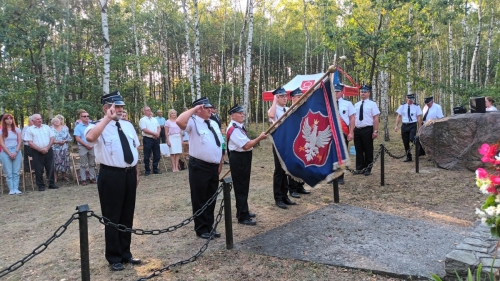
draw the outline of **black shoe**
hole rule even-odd
[[[145,173],[144,176],[149,176],[151,174],[149,173]]]
[[[249,225],[250,226],[255,226],[256,224],[256,222],[251,220],[252,219],[247,219],[249,220],[238,221],[239,224]]]
[[[310,194],[311,192],[307,190],[303,187],[302,186],[298,188],[297,192],[301,194]]]
[[[124,263],[129,263],[135,265],[141,264],[143,262],[139,259],[130,258],[126,260],[121,261]]]
[[[55,185],[47,187],[50,189],[58,189],[59,187]]]
[[[153,174],[162,174],[162,172],[158,171],[157,172],[153,172]]]
[[[344,185],[345,184],[344,179],[344,175],[343,175],[339,177],[338,180],[338,184],[340,185]]]
[[[224,164],[228,165],[229,163],[230,162],[224,161]]]
[[[286,209],[288,208],[282,200],[278,200],[277,199],[276,204],[279,208]]]
[[[296,205],[298,204],[292,201],[288,198],[285,198],[283,201],[284,204],[289,205]]]
[[[300,198],[300,196],[297,192],[293,191],[295,192],[291,192],[290,195],[292,197],[296,198]]]
[[[256,214],[254,213],[249,213],[249,217],[251,218],[255,218],[256,216]]]
[[[368,176],[372,173],[370,171],[366,170],[364,173],[365,176]]]
[[[365,173],[361,170],[363,169],[354,171],[354,175],[361,175]]]
[[[412,162],[412,158],[407,158],[402,162]]]
[[[214,232],[213,237],[218,238],[222,237],[221,236],[221,233],[217,232]]]
[[[122,263],[113,263],[115,264],[110,264],[111,270],[114,271],[120,271],[124,270],[124,267]]]
[[[209,233],[203,233],[200,235],[197,234],[197,236],[203,239],[211,239],[211,234]],[[215,235],[214,236],[215,238]],[[212,238],[213,240],[213,237]]]
[[[38,191],[45,191],[45,188],[38,188]]]

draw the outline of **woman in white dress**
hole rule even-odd
[[[494,100],[491,96],[487,96],[486,98],[485,96],[485,100],[486,110],[487,112],[492,111],[497,111],[498,109],[493,105],[495,101]]]
[[[182,152],[182,131],[176,123],[177,113],[174,109],[170,109],[168,113],[168,119],[165,123],[165,132],[167,144],[170,149],[170,155],[172,166],[172,172],[179,172],[179,162],[180,156]]]

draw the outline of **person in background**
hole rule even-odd
[[[80,117],[83,112],[85,112],[87,111],[83,109],[79,109],[77,112],[78,116],[78,119],[76,120],[74,128],[76,128],[77,125],[78,127],[78,123],[79,125],[82,121]]]
[[[202,213],[194,218],[194,229],[197,236],[203,239],[221,238],[221,234],[215,231],[213,227],[215,221],[214,212],[216,203],[214,200],[209,206],[204,206],[210,198],[216,194],[219,184],[219,175],[222,169],[222,153],[221,146],[222,140],[216,132],[221,130],[216,123],[209,118],[211,114],[210,108],[212,107],[207,97],[203,97],[194,101],[191,109],[182,113],[176,120],[177,125],[189,135],[189,181],[191,196],[192,210],[193,214],[206,207]]]
[[[62,177],[65,181],[69,182],[69,177],[68,179],[67,174],[70,170],[69,148],[68,143],[73,139],[70,135],[69,130],[67,126],[63,126],[61,118],[56,117],[51,120],[52,127],[51,128],[54,132],[54,141],[52,147],[54,154],[54,163],[55,167],[54,172],[54,182],[57,182],[58,178],[58,174],[60,171]]]
[[[43,179],[43,173],[45,169],[48,180],[49,189],[55,189],[59,188],[54,181],[54,155],[52,147],[54,140],[54,132],[49,126],[42,124],[43,120],[40,114],[34,114],[32,118],[33,122],[33,126],[30,126],[27,131],[25,140],[28,142],[32,152],[36,179],[36,184],[39,191],[45,191],[45,185]]]
[[[166,119],[162,116],[162,112],[161,110],[157,110],[157,114],[156,118],[160,127],[160,137],[161,143],[166,143],[166,139],[167,139],[166,135],[165,126]],[[170,116],[167,117],[170,118]]]
[[[23,127],[22,132],[22,137],[24,145],[24,170],[25,172],[29,172],[30,170],[29,157],[32,157],[31,152],[31,148],[30,148],[28,143],[25,139],[27,129],[31,126],[33,125],[32,118],[32,116],[29,116],[28,119],[28,125]]]
[[[60,123],[62,127],[68,129],[69,132],[69,128],[65,125],[65,119],[63,115],[59,114],[58,114],[54,117],[57,118],[61,121]]]
[[[349,141],[354,139],[355,116],[356,112],[353,105],[350,101],[343,99],[343,95],[344,85],[340,84],[336,84],[334,87],[335,92],[337,101],[337,105],[341,119],[349,129],[348,133],[343,132],[345,142],[347,148]],[[344,177],[344,172],[338,179],[338,183],[342,185],[345,184]]]
[[[14,118],[11,114],[4,114],[1,120],[2,127],[1,131],[2,133],[0,137],[0,145],[2,148],[2,152],[0,152],[0,158],[3,165],[3,168],[6,178],[7,185],[10,191],[9,195],[22,194],[19,190],[19,182],[22,158],[21,147],[22,143],[21,130],[16,126]]]
[[[128,115],[126,110],[123,110],[122,115],[122,116],[121,120],[128,121],[129,121],[128,119]]]
[[[160,127],[157,120],[153,116],[151,109],[146,105],[143,109],[144,116],[140,120],[139,125],[141,132],[142,130],[143,142],[144,161],[145,169],[145,177],[151,174],[150,162],[151,151],[153,155],[153,174],[161,174],[158,167],[159,162],[161,157],[160,152],[160,142],[159,138],[160,134]]]
[[[485,101],[486,109],[487,112],[495,111],[499,111],[498,110],[493,104],[495,103],[494,99],[490,96],[486,96],[488,97],[485,97]]]
[[[169,119],[164,123],[165,130],[164,131],[166,135],[166,142],[169,147],[170,151],[170,156],[172,167],[173,172],[179,172],[179,162],[180,156],[182,152],[182,131],[176,123],[177,113],[174,109],[170,109],[168,112]]]
[[[410,142],[414,141],[419,128],[422,123],[422,112],[419,106],[415,104],[415,94],[407,94],[407,102],[399,107],[397,111],[398,115],[396,119],[395,132],[399,131],[398,130],[399,122],[402,121],[401,134],[405,150],[407,154],[406,158],[403,162],[412,162],[412,155],[410,149]]]
[[[80,119],[83,121],[75,128],[74,133],[75,138],[78,144],[78,147],[80,159],[80,184],[83,186],[87,185],[87,176],[86,172],[88,169],[89,175],[89,181],[93,184],[97,183],[95,173],[95,154],[93,146],[87,142],[84,132],[88,128],[91,123],[87,121],[89,118],[89,113],[85,112],[81,112]]]
[[[218,136],[222,137],[223,141],[222,148],[222,153],[223,163],[226,164],[230,164],[225,160],[226,148],[226,140],[222,130],[221,118],[220,117],[217,113],[217,109],[216,105],[212,105],[213,107],[209,110],[211,110],[211,114],[210,119],[216,122],[221,130],[221,134]]]
[[[369,99],[371,87],[367,85],[363,85],[360,89],[361,100],[354,105],[356,112],[354,134],[354,141],[356,152],[356,166],[357,174],[363,174],[368,177],[371,173],[371,169],[367,167],[373,162],[373,150],[374,152],[373,141],[378,135],[379,119],[380,111],[376,103]]]
[[[444,117],[441,106],[439,104],[435,103],[433,97],[425,97],[424,100],[425,105],[422,112],[423,112],[423,117],[422,124],[424,124],[434,119],[439,119]],[[422,145],[420,145],[420,150],[419,155],[422,156],[426,154],[424,149]]]

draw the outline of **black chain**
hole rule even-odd
[[[27,262],[36,256],[42,253],[53,241],[61,236],[65,232],[67,228],[74,220],[79,218],[79,213],[74,213],[68,221],[57,229],[51,237],[44,243],[35,248],[33,251],[22,259],[18,261],[6,268],[0,271],[0,278],[20,268]]]
[[[162,229],[158,229],[148,230],[128,228],[128,227],[122,224],[117,224],[112,222],[107,218],[103,216],[98,216],[92,211],[89,212],[92,216],[98,219],[100,223],[106,226],[111,226],[122,232],[129,232],[138,235],[158,235],[164,233],[172,232],[190,223],[196,217],[203,213],[207,207],[213,203],[217,199],[218,195],[222,192],[222,187],[220,186],[216,193],[206,202],[204,206],[197,211],[190,217],[175,225]]]
[[[375,157],[374,158],[373,162],[372,162],[365,168],[361,170],[353,170],[348,167],[345,168],[345,170],[346,170],[353,174],[362,174],[366,172],[367,171],[371,171],[372,168],[375,163],[380,155],[381,155],[382,149],[383,148],[379,148],[379,149]],[[385,146],[384,147],[385,149]]]
[[[168,265],[160,269],[155,271],[146,277],[139,278],[137,281],[142,281],[151,279],[161,274],[166,271],[168,271],[178,266],[187,264],[196,261],[198,257],[202,255],[206,250],[216,231],[218,225],[221,220],[224,207],[224,198],[222,198],[220,205],[219,212],[217,215],[213,229],[210,233],[210,237],[202,246],[196,254],[185,260],[179,261]],[[221,184],[217,193],[217,194],[221,192],[223,188],[223,184]],[[230,188],[232,188],[232,184],[231,186]]]
[[[386,145],[383,145],[385,152],[391,157],[397,159],[401,159],[405,157],[408,157],[409,154],[411,154],[411,152],[413,149],[415,145],[415,141],[412,141],[412,142],[409,149],[404,154],[400,156],[396,156],[391,153],[385,146]]]

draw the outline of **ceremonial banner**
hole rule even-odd
[[[332,95],[333,87],[329,79],[312,93],[300,100],[300,105],[293,108],[286,116],[279,120],[275,127],[270,131],[275,148],[283,168],[292,177],[302,180],[312,187],[324,180],[330,181],[336,177],[334,171],[347,164],[348,159],[348,152],[340,125],[335,99]]]

